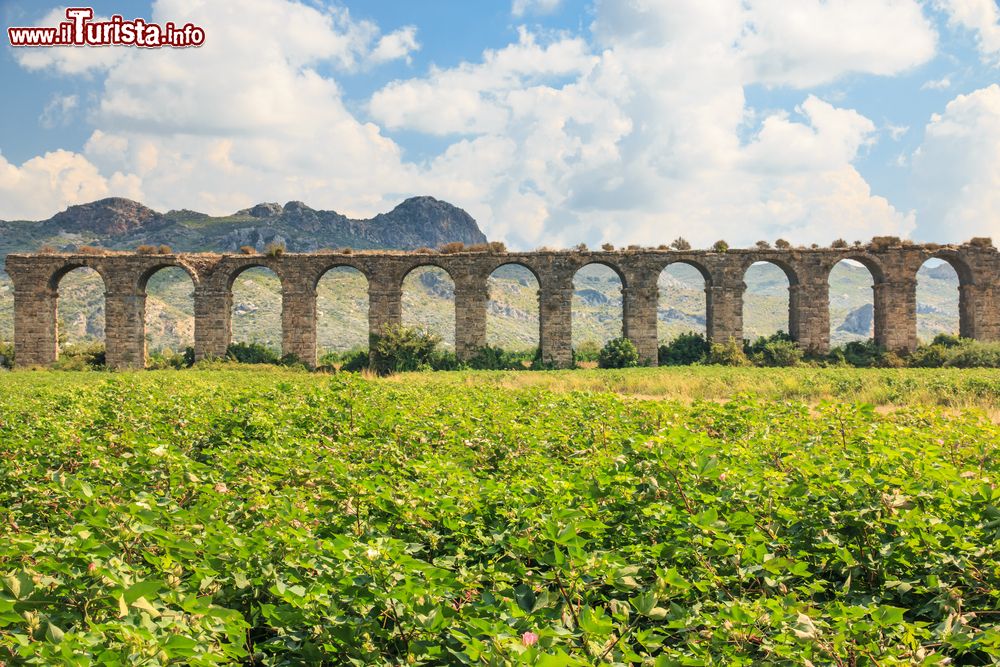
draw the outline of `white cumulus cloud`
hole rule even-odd
[[[994,84],[965,95],[960,95],[948,103],[942,114],[933,115],[925,130],[925,139],[913,157],[914,187],[922,196],[919,221],[918,236],[925,240],[955,239],[964,240],[973,236],[989,236],[1000,239],[1000,85]]]

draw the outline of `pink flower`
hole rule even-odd
[[[539,636],[535,632],[527,631],[523,633],[521,640],[523,645],[527,647],[533,646],[538,642]]]

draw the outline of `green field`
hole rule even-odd
[[[619,372],[411,374],[383,380],[280,370],[204,370],[134,373],[3,373],[0,396],[0,662],[11,664],[540,664],[945,664],[995,664],[1000,655],[1000,491],[997,487],[999,428],[979,407],[938,409],[940,382],[951,387],[952,404],[993,406],[1000,392],[995,374],[845,370],[637,369]],[[650,387],[681,384],[714,400],[643,400]],[[875,395],[878,387],[897,387],[894,411],[848,401],[854,396]],[[785,401],[789,381],[813,387]],[[616,389],[626,396],[578,389]]]

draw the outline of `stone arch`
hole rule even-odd
[[[624,271],[613,263],[597,259],[581,262],[572,273],[573,292],[571,306],[571,339],[573,347],[579,353],[592,353],[595,345],[599,348],[607,341],[624,335],[625,327],[625,290],[628,286]]]
[[[137,294],[142,294],[146,292],[149,280],[156,274],[165,269],[177,268],[185,272],[191,280],[193,286],[197,287],[200,281],[200,276],[196,270],[185,262],[166,260],[153,263],[143,269],[138,275],[135,290]]]
[[[492,268],[487,278],[488,295],[486,325],[486,344],[516,351],[538,348],[541,339],[539,297],[541,286],[538,273],[531,267],[521,262],[511,260],[500,263]],[[510,326],[501,330],[497,325],[498,316],[500,312],[515,316],[514,319],[526,322],[524,327]],[[529,277],[534,286],[527,283]]]
[[[57,291],[62,280],[67,274],[78,269],[91,269],[99,275],[103,284],[105,291],[109,291],[110,281],[110,277],[107,273],[105,267],[99,262],[92,262],[84,260],[74,260],[65,262],[54,270],[51,275],[48,282],[48,288],[54,292]]]
[[[324,267],[314,284],[316,295],[316,334],[317,352],[321,357],[325,354],[339,355],[354,349],[367,348],[369,340],[369,313],[370,307],[369,290],[370,280],[366,272],[354,264],[338,262]]]
[[[14,333],[13,329],[14,319],[14,294],[13,281],[4,270],[0,267],[0,344],[6,345],[12,343],[14,339]]]
[[[140,274],[136,289],[139,300],[140,315],[142,323],[143,359],[144,364],[148,362],[150,349],[155,352],[169,350],[181,354],[185,348],[194,346],[194,296],[198,283],[197,273],[181,262],[160,262],[149,267]]]
[[[791,335],[795,320],[794,303],[792,293],[799,283],[797,273],[791,265],[780,259],[764,256],[744,262],[743,271],[743,283],[744,287],[742,309],[743,335],[745,339],[753,340],[761,336],[768,336],[780,330]],[[783,285],[777,284],[781,278],[785,279]],[[748,285],[747,280],[750,275],[752,283]]]
[[[228,288],[227,292],[230,323],[227,345],[234,343],[259,343],[280,356],[283,350],[283,332],[282,321],[284,282],[282,276],[272,264],[264,262],[247,262],[236,267],[227,274]]]
[[[55,360],[59,357],[65,346],[80,343],[107,343],[107,326],[106,317],[107,307],[108,277],[99,263],[83,262],[68,262],[53,272],[49,285],[56,298],[55,303]],[[60,300],[64,306],[59,306]]]
[[[828,293],[828,320],[830,345],[834,347],[854,341],[873,339],[875,335],[875,323],[881,314],[875,311],[880,307],[875,298],[875,287],[884,282],[885,278],[881,266],[871,258],[863,256],[843,256],[826,270]],[[871,288],[870,297],[865,295],[864,285]]]
[[[690,332],[707,335],[708,289],[711,285],[711,274],[707,267],[692,259],[676,259],[665,264],[657,275],[657,342],[668,342],[680,334]],[[702,280],[700,285],[695,284],[698,279]],[[689,290],[684,284],[691,286]]]
[[[401,303],[400,314],[401,321],[404,326],[415,326],[438,336],[446,348],[454,348],[456,343],[456,282],[454,276],[444,263],[429,259],[407,266],[400,280],[399,285]]]
[[[949,253],[933,253],[924,258],[914,275],[915,285],[915,323],[917,341],[927,343],[938,334],[947,334],[971,337],[971,314],[965,304],[965,287],[972,282],[971,270],[957,255]]]

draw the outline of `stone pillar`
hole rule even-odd
[[[474,275],[455,282],[455,333],[456,355],[461,360],[467,360],[474,356],[478,350],[486,345],[486,321],[488,298],[488,285],[485,277]]]
[[[874,285],[874,339],[877,344],[893,352],[908,353],[914,350],[917,345],[916,300],[916,279],[881,282]]]
[[[542,362],[561,368],[572,367],[572,304],[573,290],[572,283],[568,282],[554,286],[543,284],[539,290],[540,347]]]
[[[309,367],[314,367],[317,362],[317,322],[316,291],[314,286],[306,283],[299,284],[288,279],[282,287],[282,355],[292,354]]]
[[[369,283],[369,339],[380,332],[385,326],[395,326],[402,323],[402,292],[401,281],[378,277],[373,277]]]
[[[145,368],[145,322],[144,322],[146,295],[129,290],[116,290],[105,293],[105,328],[106,364],[110,369],[120,370]]]
[[[222,290],[208,286],[195,288],[194,299],[195,333],[195,360],[221,358],[225,356],[231,339],[231,319],[232,295],[230,290]]]
[[[800,283],[789,286],[789,334],[807,354],[826,354],[830,347],[829,324],[829,285],[826,279]]]
[[[623,288],[623,330],[624,336],[631,340],[638,350],[641,365],[656,366],[658,362],[657,312],[659,292],[657,286],[653,285],[633,286]]]
[[[708,341],[716,343],[726,343],[731,339],[742,345],[743,337],[743,294],[746,286],[741,282],[737,284],[706,286],[706,332]]]
[[[995,300],[995,287],[991,285],[971,284],[966,284],[959,287],[960,336],[983,341],[993,341],[1000,340],[1000,313],[997,308]]]
[[[56,361],[58,352],[58,335],[57,310],[58,292],[43,285],[25,289],[15,283],[14,300],[14,323],[15,365],[20,368],[51,365]]]

